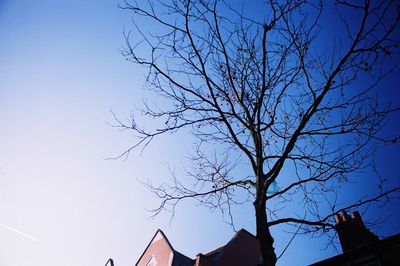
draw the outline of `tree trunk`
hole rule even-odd
[[[266,203],[262,201],[255,205],[256,219],[256,224],[257,238],[259,242],[261,254],[262,258],[261,259],[260,265],[265,266],[275,266],[277,259],[274,249],[273,244],[274,240],[270,233],[270,231],[267,225]]]

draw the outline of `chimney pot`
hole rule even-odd
[[[342,215],[336,215],[339,216],[335,219],[340,222],[336,224],[336,228],[342,248],[343,252],[349,251],[350,250],[378,240],[378,237],[365,227],[359,212],[356,211],[352,213],[351,218],[344,210]]]
[[[347,221],[351,219],[350,218],[346,211],[343,211],[342,215],[342,219],[343,221]]]
[[[338,223],[342,222],[342,218],[339,214],[335,214],[335,218],[336,224],[340,224]]]
[[[363,221],[358,211],[354,211],[356,212],[353,212],[351,216],[353,221],[357,223],[359,225],[360,225],[361,228],[365,228]]]

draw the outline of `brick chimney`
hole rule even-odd
[[[335,215],[336,225],[335,229],[337,231],[342,249],[343,252],[345,252],[379,240],[379,238],[368,229],[366,228],[358,211],[356,211],[350,216],[344,211],[342,215],[338,214]]]

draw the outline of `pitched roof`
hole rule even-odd
[[[164,265],[179,266],[208,265],[230,266],[245,265],[257,265],[259,261],[260,253],[258,241],[254,235],[243,229],[239,230],[230,240],[227,244],[204,254],[198,254],[194,260],[184,255],[174,249],[165,235],[160,229],[158,229],[137,262],[135,266],[144,265],[153,257]]]
[[[253,264],[248,260],[250,259],[254,261],[256,266],[258,261],[260,252],[259,249],[259,245],[256,237],[244,229],[242,229],[237,232],[227,244],[209,252],[205,254],[198,254],[198,264],[200,264],[202,259],[220,265],[240,265],[243,259],[251,265]]]
[[[135,265],[137,266],[144,256],[151,245],[161,239],[163,239],[169,249],[173,254],[173,256],[172,265],[187,266],[192,266],[194,262],[193,260],[178,252],[174,250],[168,239],[165,235],[162,230],[158,229],[144,250],[142,254],[139,258]]]
[[[174,255],[172,265],[175,266],[192,266],[194,265],[194,261],[186,256],[177,251],[174,250]]]
[[[398,234],[373,242],[367,243],[364,245],[342,253],[324,260],[311,264],[309,266],[324,266],[347,265],[400,265],[400,234]]]

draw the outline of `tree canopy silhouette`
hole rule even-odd
[[[388,136],[383,129],[388,115],[399,110],[397,106],[381,102],[376,94],[379,82],[396,68],[395,54],[398,50],[399,4],[394,1],[356,1],[338,0],[325,6],[323,1],[304,0],[262,1],[257,8],[221,0],[158,0],[152,1],[125,2],[122,8],[133,12],[133,30],[126,34],[126,49],[122,52],[127,59],[148,69],[146,84],[155,94],[164,98],[161,105],[145,103],[140,111],[159,122],[155,128],[145,128],[133,119],[126,123],[115,116],[117,126],[134,132],[137,142],[120,155],[125,157],[134,149],[143,149],[157,136],[190,127],[196,140],[196,147],[191,155],[193,166],[187,173],[193,183],[183,182],[182,177],[174,176],[171,183],[157,186],[148,184],[150,189],[162,200],[155,214],[163,210],[174,210],[178,203],[187,198],[197,199],[203,205],[230,213],[230,207],[244,199],[253,202],[255,211],[256,234],[260,244],[262,256],[261,265],[275,265],[277,260],[270,231],[270,227],[284,223],[294,224],[309,232],[323,232],[334,228],[331,219],[335,213],[387,198],[400,190],[398,187],[386,187],[382,178],[375,194],[367,195],[358,201],[340,205],[335,196],[341,184],[351,181],[354,172],[372,166],[375,143],[395,143],[398,138],[394,131]],[[301,208],[296,215],[285,216],[284,207],[295,200]],[[324,27],[333,21],[336,31],[326,32]]]

